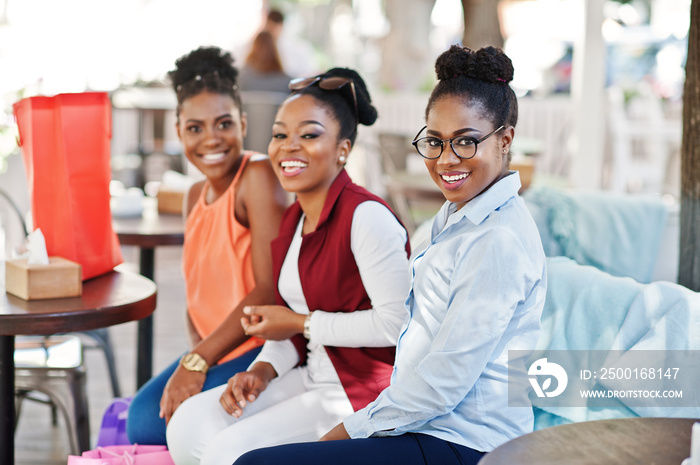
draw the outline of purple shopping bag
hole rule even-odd
[[[116,445],[130,445],[127,435],[126,428],[128,409],[131,402],[131,397],[126,398],[115,398],[106,410],[103,416],[102,422],[98,437],[96,446],[100,447]]]

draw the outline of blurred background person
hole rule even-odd
[[[269,32],[275,40],[284,71],[293,78],[303,77],[313,75],[319,71],[316,61],[314,48],[310,43],[289,32],[289,28],[284,26],[285,16],[280,10],[273,8],[268,11],[267,18],[263,26],[262,31]]]
[[[275,40],[270,32],[262,31],[255,38],[239,74],[238,84],[241,91],[270,91],[288,93],[288,85],[291,77],[284,72],[276,45]]]

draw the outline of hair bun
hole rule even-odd
[[[234,60],[230,53],[223,50],[218,47],[211,46],[209,47],[201,47],[190,52],[177,60],[175,69],[168,73],[174,89],[177,91],[178,87],[187,82],[194,79],[202,79],[208,75],[217,75],[221,78],[230,80],[233,85],[237,81],[238,71],[233,65]]]
[[[437,58],[435,65],[437,79],[442,80],[462,76],[493,83],[508,83],[512,81],[514,73],[514,69],[511,61],[500,48],[490,46],[474,51],[454,44]]]
[[[378,115],[376,108],[372,105],[370,95],[365,82],[362,78],[355,70],[348,68],[332,68],[322,75],[325,77],[344,77],[352,80],[354,84],[357,101],[358,122],[363,125],[370,126],[376,122]]]

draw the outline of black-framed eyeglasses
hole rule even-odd
[[[448,142],[456,156],[462,159],[470,159],[476,155],[478,144],[484,141],[497,132],[506,127],[502,125],[497,129],[478,139],[472,137],[459,135],[449,139],[441,139],[429,136],[421,138],[417,138],[428,126],[424,126],[414,138],[412,144],[422,157],[433,160],[439,158],[443,152],[445,143]]]
[[[356,123],[359,120],[357,96],[353,79],[336,76],[330,76],[326,77],[320,76],[314,76],[316,77],[300,78],[294,79],[290,81],[288,86],[291,91],[298,91],[318,83],[318,85],[321,89],[328,90],[338,90],[347,84],[350,85],[354,106],[354,112]]]

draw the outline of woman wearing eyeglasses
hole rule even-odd
[[[508,84],[514,74],[510,59],[499,50],[489,47],[474,52],[455,45],[436,60],[438,82],[429,99],[426,111],[427,124],[413,142],[447,201],[433,220],[430,239],[414,253],[410,267],[413,283],[406,304],[410,317],[400,334],[391,384],[373,402],[345,418],[318,442],[274,447],[253,451],[242,456],[234,465],[297,464],[311,465],[400,464],[476,464],[484,453],[533,429],[533,412],[522,382],[526,374],[525,357],[536,346],[546,289],[545,258],[536,226],[518,193],[521,184],[517,172],[509,171],[509,152],[517,119],[517,99]]]
[[[406,231],[383,200],[353,183],[344,168],[356,137],[358,124],[372,125],[377,116],[362,78],[353,70],[337,68],[315,77],[290,82],[292,93],[279,109],[268,149],[272,166],[283,188],[296,196],[297,201],[285,212],[277,239],[272,244],[273,268],[278,306],[246,307],[242,323],[247,334],[267,339],[261,352],[246,371],[233,376],[226,385],[191,398],[177,410],[168,427],[168,445],[176,464],[228,465],[250,449],[302,441],[315,441],[341,420],[371,402],[389,383],[394,360],[395,344],[406,315],[403,304],[409,289],[408,264],[409,245]]]

